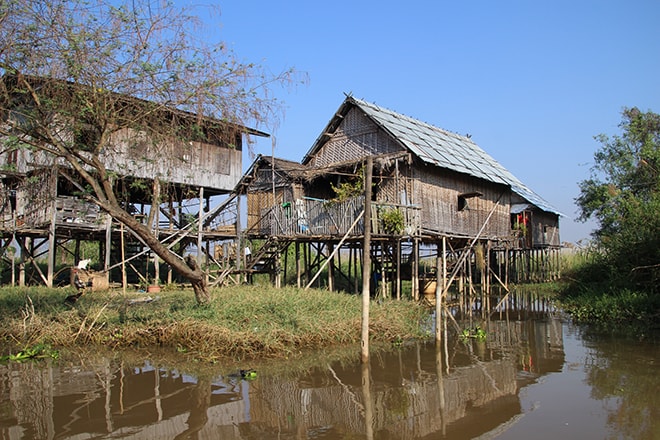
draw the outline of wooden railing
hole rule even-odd
[[[364,209],[364,197],[357,197],[341,202],[310,198],[306,197],[262,210],[261,220],[254,231],[264,235],[291,236],[307,235],[320,236],[343,236],[347,234],[352,224]],[[406,235],[419,235],[421,220],[420,207],[373,202],[372,207],[372,233],[378,235],[391,235],[395,236]],[[387,223],[383,221],[383,213],[399,210],[403,221],[400,228],[393,230],[387,227]],[[362,220],[350,231],[350,235],[362,235],[364,231],[364,224]]]

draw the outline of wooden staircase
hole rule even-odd
[[[280,269],[277,266],[278,257],[282,252],[286,250],[293,240],[289,239],[282,239],[270,236],[255,253],[252,253],[250,259],[246,262],[245,270],[254,273],[274,273]]]

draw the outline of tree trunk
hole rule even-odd
[[[107,201],[103,202],[96,201],[100,207],[105,210],[115,219],[119,221],[132,231],[157,255],[167,264],[171,266],[174,270],[191,282],[198,304],[203,305],[210,303],[211,298],[205,275],[194,257],[189,255],[185,260],[170,250],[154,236],[149,228],[138,221],[121,207]]]
[[[199,266],[196,259],[192,255],[188,255],[185,260],[186,264],[190,268],[196,273],[202,274],[200,278],[191,279],[192,286],[194,291],[196,300],[199,305],[206,305],[210,303],[211,299],[210,293],[206,282],[206,278],[203,272]]]

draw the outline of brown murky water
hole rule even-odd
[[[83,356],[77,361],[37,362],[0,365],[0,439],[366,439],[461,439],[465,438],[550,439],[660,438],[660,346],[615,338],[593,337],[549,314],[536,313],[488,322],[486,340],[451,340],[436,349],[434,344],[413,343],[373,356],[369,365],[361,366],[356,356],[328,362],[301,358],[289,364],[261,365],[254,378],[244,378],[232,367],[171,364],[156,355],[142,354],[149,360],[111,356]]]

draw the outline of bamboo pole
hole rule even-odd
[[[330,255],[324,262],[319,269],[305,287],[307,291],[320,275],[323,269],[328,265],[331,260],[339,250],[344,242],[362,217],[365,215],[365,210],[363,210],[354,221],[350,227],[337,246],[335,247]]]
[[[199,192],[198,222],[197,241],[197,262],[200,268],[205,267],[202,260],[203,256],[202,248],[203,232],[203,223],[204,213],[203,209],[204,201],[204,187],[200,185]]]
[[[442,295],[441,293],[445,291],[446,275],[446,237],[442,236],[442,249],[440,249],[440,245],[437,246],[436,269],[436,289],[435,296],[436,294],[435,309],[436,318],[435,333],[435,338],[437,343],[441,342],[442,333],[441,323],[442,309]],[[442,284],[439,280],[440,274],[442,277]]]
[[[445,296],[449,287],[453,282],[458,272],[460,265],[464,260],[465,261],[471,250],[488,223],[494,212],[499,203],[501,196],[500,196],[491,210],[479,231],[470,244],[463,252],[458,261],[447,284],[444,289],[442,295]]]
[[[328,287],[329,291],[334,292],[334,266],[333,262],[336,252],[340,247],[334,248],[333,243],[328,242],[328,247],[330,251],[330,254],[327,259],[328,275]]]
[[[295,246],[296,271],[297,284],[297,288],[300,288],[302,284],[301,278],[302,274],[301,264],[300,259],[300,242],[296,241]]]
[[[419,266],[419,240],[416,236],[413,240],[413,255],[412,272],[411,277],[412,285],[411,292],[413,300],[418,301],[419,299],[419,272],[418,274]]]
[[[124,295],[126,294],[127,282],[127,277],[125,259],[125,243],[124,228],[124,224],[120,222],[120,235],[121,257],[121,262],[122,284],[122,291]]]
[[[362,281],[362,311],[361,334],[361,359],[363,363],[369,362],[369,317],[370,295],[371,257],[370,253],[371,241],[371,209],[373,158],[369,155],[366,160],[365,175],[365,181],[364,185],[365,189],[364,228],[363,260]]]
[[[396,242],[396,284],[395,288],[396,294],[396,299],[399,300],[401,299],[401,254],[402,250],[401,243],[401,239],[397,239]]]

